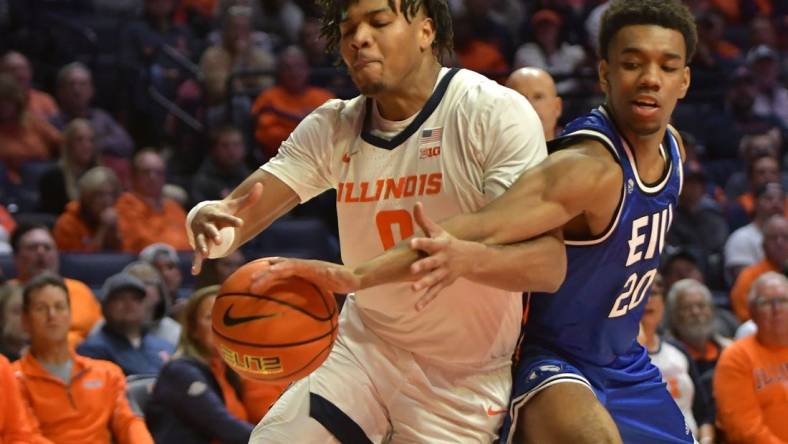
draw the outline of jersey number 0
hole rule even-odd
[[[376,216],[376,224],[379,236],[384,249],[387,250],[395,246],[398,241],[408,238],[414,234],[414,224],[411,214],[406,210],[400,209],[398,210],[387,210],[378,212]],[[399,236],[395,241],[395,226]]]

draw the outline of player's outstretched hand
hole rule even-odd
[[[415,275],[422,275],[411,285],[414,291],[426,290],[425,294],[417,301],[416,309],[421,310],[435,298],[439,292],[451,284],[458,278],[464,275],[471,269],[473,259],[471,247],[473,243],[460,240],[444,230],[436,223],[425,215],[422,203],[417,203],[414,209],[414,218],[416,222],[428,237],[416,237],[410,241],[411,249],[425,252],[428,256],[415,262],[411,266],[411,272]]]
[[[192,273],[196,275],[200,272],[204,259],[208,258],[211,248],[222,244],[224,239],[220,231],[225,227],[238,228],[242,226],[244,221],[237,215],[243,210],[255,204],[261,197],[263,190],[263,183],[256,183],[246,194],[233,199],[224,200],[210,203],[200,208],[192,220],[190,226],[193,234],[195,251],[192,267]]]
[[[255,293],[261,293],[278,281],[292,276],[296,276],[312,282],[321,288],[336,293],[349,293],[360,289],[360,278],[354,274],[352,269],[342,265],[324,261],[295,259],[275,257],[266,258],[270,265],[267,270],[263,270],[253,274],[250,290]]]

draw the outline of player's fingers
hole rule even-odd
[[[426,214],[424,210],[422,202],[417,202],[414,208],[414,218],[416,222],[423,231],[430,237],[435,237],[442,233],[443,229],[436,223],[429,218]]]
[[[192,275],[198,275],[201,271],[204,258],[203,254],[199,251],[195,251],[193,258],[191,271]]]
[[[199,253],[204,256],[207,256],[209,251],[208,246],[205,235],[202,233],[198,233],[195,237],[195,251]]]
[[[260,293],[271,286],[276,282],[292,276],[296,273],[294,267],[282,267],[276,270],[274,270],[272,266],[265,270],[258,271],[251,275],[250,290],[254,293]]]
[[[412,289],[415,291],[419,291],[427,289],[439,283],[445,279],[448,275],[448,271],[444,268],[439,268],[432,271],[416,281],[412,285]]]
[[[213,222],[218,225],[224,226],[241,227],[243,224],[243,219],[229,214],[220,213],[213,216]]]
[[[410,244],[412,250],[418,250],[426,253],[432,255],[444,250],[449,245],[449,239],[444,237],[438,238],[428,238],[420,237],[418,238],[411,239]]]
[[[436,255],[430,256],[421,259],[415,262],[411,265],[410,269],[413,274],[417,274],[423,272],[433,270],[445,264],[445,256],[440,254]]]
[[[417,311],[421,311],[430,303],[434,300],[443,288],[442,286],[438,287],[434,287],[429,290],[416,302],[415,308]]]
[[[235,214],[255,204],[259,200],[262,195],[263,189],[263,184],[257,181],[246,194],[237,198],[230,200],[227,204],[230,210]]]
[[[216,245],[220,244],[222,240],[220,232],[214,224],[204,224],[204,230],[206,235],[209,240],[213,241]]]

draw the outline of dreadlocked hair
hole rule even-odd
[[[694,18],[688,8],[680,0],[615,0],[605,12],[602,19],[599,36],[599,51],[601,58],[607,60],[608,56],[608,46],[618,31],[624,27],[632,25],[655,25],[680,32],[683,36],[686,48],[685,63],[689,64],[695,52],[698,37]]]
[[[453,49],[453,31],[451,14],[447,0],[400,0],[399,11],[409,23],[423,5],[426,14],[435,23],[436,35],[432,47],[439,59],[446,53],[451,53]],[[323,11],[321,22],[321,34],[327,41],[327,52],[332,53],[338,50],[341,37],[340,30],[340,25],[344,12],[359,0],[316,0]],[[392,11],[398,11],[396,0],[388,0],[388,4]]]

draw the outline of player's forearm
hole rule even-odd
[[[280,217],[298,204],[298,197],[296,193],[281,181],[270,174],[261,169],[257,169],[224,199],[227,200],[246,195],[258,181],[263,184],[263,194],[257,203],[239,212],[238,216],[245,222],[237,231],[233,250],[254,237]]]
[[[356,267],[353,271],[360,280],[360,289],[368,288],[388,283],[407,281],[413,280],[418,277],[410,272],[410,267],[412,263],[419,259],[420,255],[409,247],[408,240],[401,242],[395,247],[372,259]]]
[[[530,240],[508,245],[489,245],[473,242],[473,246],[469,253],[473,260],[473,265],[465,278],[486,285],[510,291],[528,291],[553,292],[557,290],[563,282],[566,274],[567,263],[564,245],[560,230]]]

